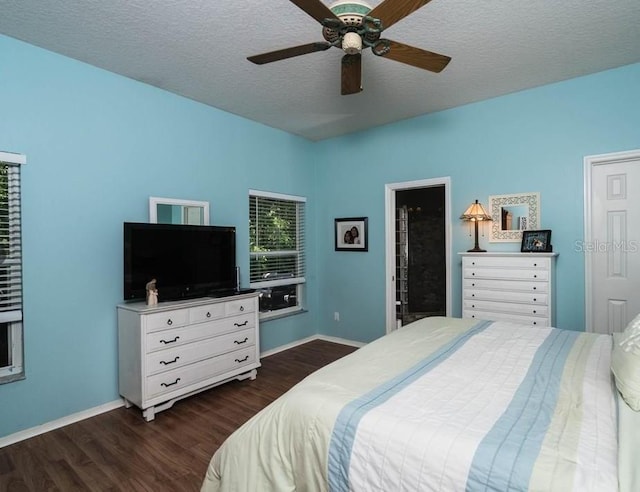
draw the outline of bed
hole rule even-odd
[[[632,411],[618,395],[611,372],[612,337],[550,328],[532,327],[506,322],[437,317],[420,320],[369,344],[307,377],[233,433],[213,455],[202,486],[202,492],[278,491],[505,491],[510,490],[628,492],[640,490],[635,471],[639,466],[632,449],[640,449],[638,412]]]

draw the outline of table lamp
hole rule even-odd
[[[478,222],[481,221],[492,220],[490,215],[487,213],[482,204],[481,205],[476,199],[474,204],[473,202],[460,217],[462,220],[474,222],[475,230],[475,245],[473,249],[468,250],[468,252],[487,252],[484,250],[479,247],[478,234]]]

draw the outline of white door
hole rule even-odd
[[[586,302],[588,331],[607,334],[622,331],[630,320],[640,312],[640,192],[640,152],[630,152],[585,158],[587,212],[585,220],[587,239],[582,246],[587,259],[586,264],[588,285]]]

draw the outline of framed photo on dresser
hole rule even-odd
[[[521,252],[552,252],[551,237],[551,230],[530,230],[528,231],[523,231],[522,235]]]

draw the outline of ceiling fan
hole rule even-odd
[[[319,0],[289,0],[323,25],[322,34],[326,42],[315,42],[248,57],[248,60],[256,64],[263,64],[325,50],[331,47],[341,48],[345,52],[341,64],[341,90],[342,96],[362,92],[362,68],[361,53],[363,48],[370,48],[375,55],[434,72],[441,72],[452,58],[380,37],[383,31],[428,3],[431,0],[384,0],[373,9],[362,0],[338,1],[329,8]]]

